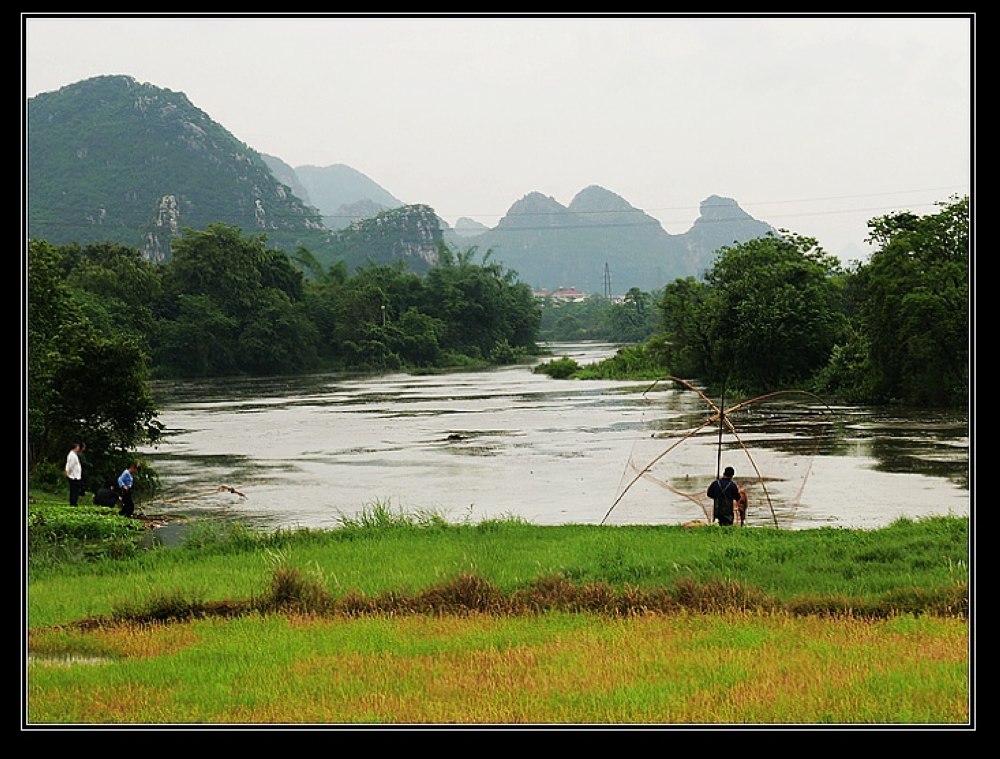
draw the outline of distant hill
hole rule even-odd
[[[489,227],[483,223],[464,217],[457,219],[454,229],[454,233],[460,238],[468,237],[482,234],[489,231]]]
[[[399,260],[406,261],[409,269],[419,274],[425,273],[438,261],[438,250],[443,238],[437,215],[430,207],[422,205],[410,205],[382,212],[372,217],[355,221],[348,227],[335,233],[332,251],[333,259],[346,261],[351,269],[372,264],[384,264]]]
[[[260,155],[276,179],[288,186],[295,195],[308,205],[315,208],[315,204],[311,201],[308,191],[299,178],[294,168],[279,158],[265,154]]]
[[[332,229],[341,229],[362,218],[373,216],[383,211],[406,205],[364,174],[346,165],[336,164],[323,167],[308,165],[296,167],[295,173],[299,181],[323,216],[324,225]]]
[[[169,258],[172,239],[186,228],[203,229],[216,221],[238,226],[247,234],[265,233],[271,243],[291,249],[300,245],[316,249],[327,244],[329,234],[318,214],[276,179],[263,158],[194,106],[184,94],[140,83],[130,76],[95,77],[30,99],[27,104],[27,187],[29,236],[55,243],[113,241],[137,248],[153,261]]]
[[[751,218],[731,199],[711,196],[701,203],[701,215],[688,232],[676,236],[667,233],[659,222],[614,193],[598,186],[590,186],[578,193],[567,207],[535,191],[514,203],[495,228],[475,236],[465,235],[462,244],[493,251],[492,259],[519,273],[520,278],[537,288],[552,289],[574,287],[589,293],[603,291],[607,274],[612,292],[623,293],[633,286],[652,291],[679,277],[700,276],[713,265],[715,253],[721,246],[737,244],[776,231],[769,225]]]
[[[342,260],[350,267],[405,261],[414,271],[424,271],[435,262],[441,242],[462,250],[473,247],[519,274],[521,280],[539,289],[577,288],[587,293],[601,292],[608,286],[618,295],[635,286],[650,292],[679,277],[700,276],[712,266],[717,250],[775,230],[745,213],[733,199],[711,196],[702,201],[699,217],[687,233],[667,234],[658,221],[613,192],[595,185],[582,189],[567,207],[535,191],[515,201],[494,229],[463,217],[452,230],[427,204],[406,205],[364,174],[346,165],[292,167],[278,157],[260,154],[234,137],[181,94],[119,75],[92,78],[28,100],[28,148],[27,211],[29,236],[55,243],[113,241],[140,249],[151,261],[168,260],[172,240],[186,228],[203,229],[215,222],[239,227],[245,234],[265,234],[268,244],[291,254],[304,247],[325,267]]]

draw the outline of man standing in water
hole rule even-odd
[[[733,481],[734,471],[733,467],[726,467],[722,477],[712,482],[707,491],[707,495],[713,499],[713,521],[718,521],[720,526],[732,526],[734,522],[734,501],[739,500],[740,496],[739,486]]]

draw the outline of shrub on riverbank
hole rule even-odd
[[[652,340],[647,344],[638,344],[621,347],[614,356],[584,366],[567,356],[554,359],[536,366],[533,371],[538,374],[545,374],[555,379],[651,380],[664,377],[668,372],[662,360],[662,347],[659,342]]]

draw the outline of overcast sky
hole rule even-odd
[[[971,193],[974,19],[968,16],[829,17],[561,17],[557,18],[239,17],[67,17],[23,14],[23,74],[27,98],[98,75],[124,74],[180,93],[251,148],[297,166],[345,164],[363,173],[405,203],[426,203],[451,224],[464,215],[493,227],[515,201],[536,190],[566,205],[587,185],[600,185],[660,220],[671,234],[687,231],[708,195],[730,197],[755,218],[818,239],[823,247],[847,260],[865,257],[868,219],[900,210],[934,214],[937,202]]]

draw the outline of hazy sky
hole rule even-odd
[[[23,14],[23,75],[27,98],[97,75],[126,74],[159,87],[178,91],[249,147],[295,166],[345,164],[367,175],[404,203],[426,203],[451,224],[464,215],[493,227],[515,201],[536,190],[567,206],[578,191],[596,183],[656,217],[670,233],[684,233],[698,215],[699,203],[711,194],[734,198],[753,217],[816,239],[828,250],[847,259],[864,257],[868,219],[900,210],[934,214],[937,202],[972,192],[974,27],[973,16],[809,17],[442,17],[75,17]]]

